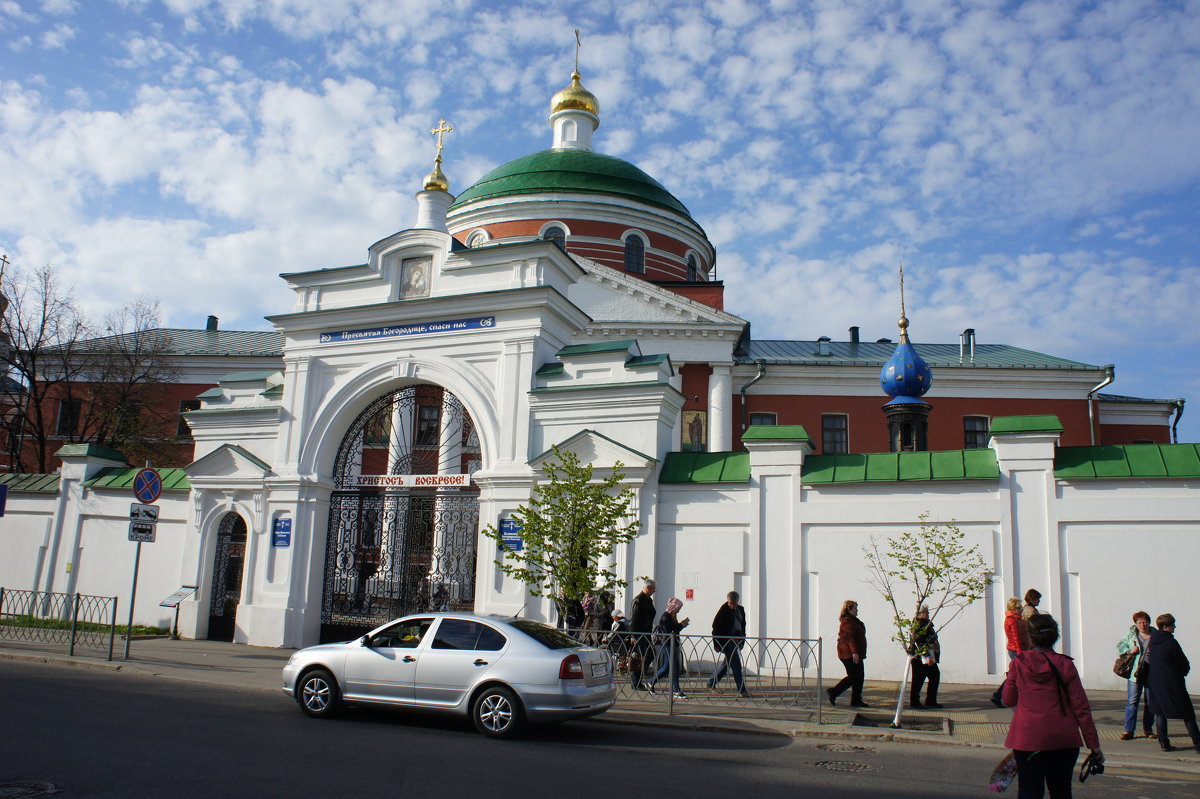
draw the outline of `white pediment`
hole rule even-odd
[[[270,465],[241,446],[225,443],[183,468],[192,483],[207,481],[227,481],[240,482],[248,480],[260,480],[272,474]]]
[[[628,474],[635,471],[652,470],[657,463],[656,459],[604,435],[589,429],[584,429],[572,435],[558,444],[559,449],[574,453],[582,464],[591,464],[595,470],[603,472],[611,470],[618,462],[622,465],[622,470]],[[530,460],[530,466],[537,470],[546,462],[555,460],[554,450],[550,449]]]
[[[586,275],[569,288],[568,298],[593,319],[595,325],[635,322],[641,324],[684,325],[708,324],[739,329],[745,325],[745,320],[648,282],[582,257],[573,255],[574,260],[585,270]]]

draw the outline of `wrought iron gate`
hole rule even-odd
[[[209,640],[232,641],[237,611],[241,593],[247,532],[245,520],[239,515],[231,512],[225,515],[218,530],[215,555],[208,635]]]
[[[478,525],[478,494],[473,487],[365,486],[380,475],[453,475],[473,472],[478,463],[478,448],[469,416],[454,397],[435,385],[408,386],[378,399],[359,415],[346,434],[336,460],[328,529],[321,616],[321,641],[345,640],[397,616],[424,610],[468,610],[473,609]]]

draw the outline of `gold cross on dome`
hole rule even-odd
[[[579,28],[574,30],[576,42],[574,71],[578,74],[579,68],[579,54],[581,46],[580,32]]]
[[[433,134],[437,136],[437,146],[436,159],[440,162],[443,145],[443,135],[454,130],[452,126],[448,124],[444,119],[439,119],[439,126],[429,131]]]

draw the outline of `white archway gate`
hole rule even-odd
[[[345,640],[405,613],[432,610],[471,610],[474,605],[476,558],[475,545],[479,522],[478,489],[470,484],[469,475],[479,467],[479,449],[473,422],[458,399],[438,385],[420,384],[395,389],[374,401],[356,417],[343,438],[334,463],[321,607],[321,641]]]

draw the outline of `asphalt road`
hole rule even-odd
[[[585,721],[535,729],[515,741],[489,741],[476,734],[465,721],[359,709],[330,722],[306,718],[284,694],[212,686],[135,674],[90,670],[36,663],[0,662],[0,797],[19,796],[12,783],[47,783],[62,791],[55,796],[97,799],[140,797],[336,797],[351,796],[458,797],[611,797],[632,794],[656,797],[948,797],[985,795],[985,781],[998,756],[997,750],[695,731]],[[1193,797],[1200,794],[1200,775],[1124,766],[1076,787],[1080,797]]]

